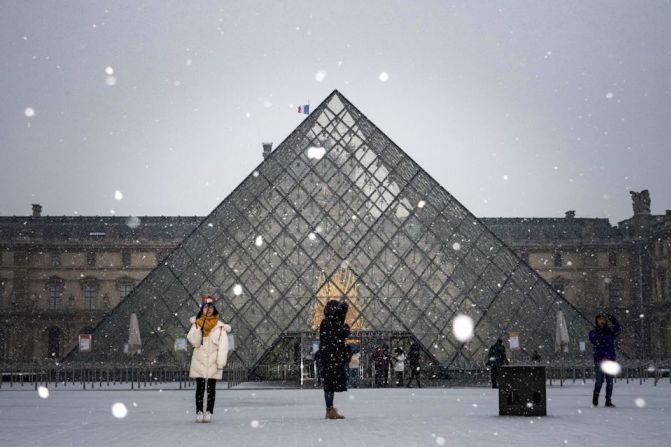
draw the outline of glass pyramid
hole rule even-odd
[[[252,373],[260,363],[285,362],[276,350],[289,349],[281,341],[286,334],[306,334],[314,339],[324,301],[332,298],[349,300],[348,320],[356,334],[405,334],[420,343],[425,355],[446,369],[482,366],[487,348],[499,337],[506,339],[511,331],[519,333],[521,346],[529,353],[536,349],[544,359],[555,358],[555,328],[559,309],[565,315],[570,337],[569,350],[574,356],[591,325],[585,318],[357,109],[337,91],[333,91],[209,216],[98,325],[93,336],[94,353],[71,353],[77,359],[113,360],[123,357],[131,313],[138,314],[144,355],[148,359],[168,360],[176,358],[173,348],[175,338],[188,332],[189,317],[196,313],[200,295],[217,295],[223,319],[234,328],[237,360]],[[453,336],[452,319],[461,313],[470,316],[475,324],[474,337],[465,344]]]

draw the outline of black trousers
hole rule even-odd
[[[498,388],[498,384],[497,380],[499,371],[499,365],[494,364],[490,366],[490,372],[491,378],[492,388]]]
[[[206,383],[207,381],[207,406],[206,411],[213,413],[214,406],[216,394],[216,379],[212,379],[196,378],[196,412],[203,412],[203,403]]]
[[[375,383],[376,387],[380,387],[384,386],[384,376],[385,370],[382,368],[377,368],[376,366],[375,371]]]
[[[600,393],[604,380],[606,381],[606,402],[611,401],[613,390],[613,382],[614,376],[606,374],[601,370],[600,366],[596,365],[595,368],[595,381],[594,394],[598,396]]]
[[[411,375],[408,381],[407,385],[408,387],[410,386],[413,379],[415,379],[418,387],[421,387],[420,380],[420,370],[419,366],[415,367],[411,367]]]

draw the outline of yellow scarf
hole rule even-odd
[[[204,337],[209,336],[210,332],[216,325],[218,321],[217,316],[212,316],[208,317],[202,316],[196,320],[197,327],[203,328],[203,333]]]

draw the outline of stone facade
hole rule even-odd
[[[43,217],[35,206],[31,217],[0,217],[0,361],[27,361],[48,358],[60,358],[75,346],[79,334],[90,332],[106,313],[116,306],[158,263],[171,250],[196,226],[200,217],[152,217],[138,218],[106,217]]]
[[[31,217],[0,217],[0,362],[17,362],[61,357],[75,346],[79,334],[88,332],[179,243],[201,222],[201,217],[49,217],[41,215],[41,207],[35,206]],[[671,356],[671,212],[661,215],[650,215],[648,191],[632,194],[635,215],[613,227],[607,219],[579,218],[570,210],[564,218],[482,218],[483,222],[590,320],[599,312],[609,312],[619,317],[625,326],[622,344],[638,358],[667,359]]]

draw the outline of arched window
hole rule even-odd
[[[48,329],[47,356],[50,358],[61,358],[61,343],[63,331],[58,327],[51,327]]]

